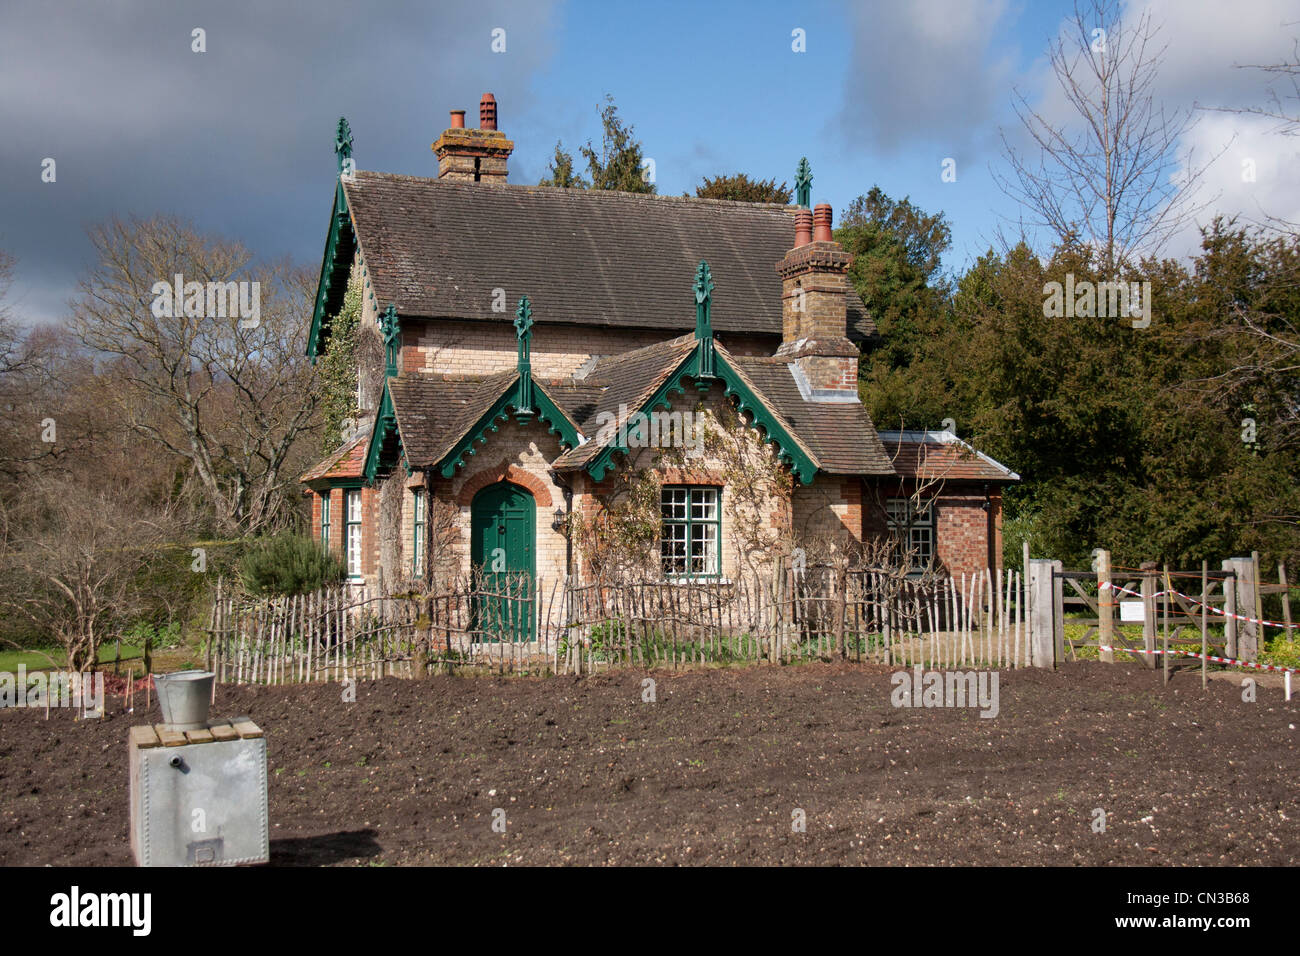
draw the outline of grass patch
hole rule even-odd
[[[63,648],[44,648],[37,650],[0,650],[0,671],[15,673],[20,664],[30,671],[66,666],[67,656]],[[115,646],[100,646],[98,660],[101,665],[111,665],[115,658],[116,650]],[[138,660],[144,656],[141,648],[123,645],[121,661]],[[53,657],[54,665],[50,664]]]

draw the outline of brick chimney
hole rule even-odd
[[[783,340],[777,355],[792,361],[796,379],[806,398],[816,401],[857,401],[858,348],[847,338],[846,296],[850,291],[847,271],[853,259],[831,236],[832,210],[828,204],[818,204],[812,212],[803,207],[796,212],[795,245],[775,267],[782,279],[783,297]]]
[[[462,182],[505,183],[508,175],[507,161],[515,144],[497,129],[497,104],[491,92],[484,94],[480,102],[480,120],[478,129],[465,129],[465,110],[452,110],[449,126],[432,146],[439,163],[439,179]]]

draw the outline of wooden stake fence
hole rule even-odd
[[[617,666],[674,667],[762,662],[783,663],[835,659],[910,667],[1026,667],[1031,659],[1021,572],[994,568],[952,579],[916,581],[877,569],[811,568],[740,576],[734,580],[549,581],[524,575],[486,575],[453,581],[427,594],[380,594],[350,585],[288,598],[252,601],[233,595],[220,581],[211,614],[205,664],[223,682],[275,684],[424,674],[430,668],[476,667],[504,674],[580,673]]]

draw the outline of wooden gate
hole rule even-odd
[[[1109,553],[1099,549],[1093,570],[1059,570],[1054,572],[1054,611],[1065,659],[1078,659],[1085,648],[1095,648],[1101,661],[1114,662],[1117,653],[1122,660],[1138,661],[1153,669],[1163,657],[1165,670],[1179,663],[1197,666],[1195,659],[1176,653],[1180,650],[1235,656],[1235,624],[1213,610],[1220,607],[1231,615],[1236,612],[1235,587],[1237,575],[1234,570],[1210,571],[1205,561],[1200,571],[1179,571],[1158,567],[1155,562],[1145,562],[1138,568],[1112,568]]]

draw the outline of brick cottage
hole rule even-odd
[[[348,125],[341,120],[336,145],[339,174],[307,352],[323,354],[351,283],[361,296],[358,359],[355,426],[340,447],[301,478],[312,498],[313,534],[345,557],[350,580],[395,586],[478,569],[524,571],[549,577],[592,575],[631,563],[641,574],[725,578],[801,548],[811,562],[886,539],[904,545],[912,563],[955,574],[1000,565],[1001,490],[1018,476],[944,431],[877,432],[858,396],[858,359],[877,337],[874,323],[846,277],[851,258],[833,239],[830,206],[809,207],[810,176],[802,163],[795,206],[509,185],[507,163],[514,144],[497,129],[496,100],[484,95],[478,129],[466,129],[462,110],[433,145],[439,176],[426,178],[354,170]]]

